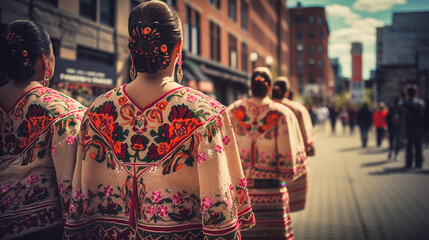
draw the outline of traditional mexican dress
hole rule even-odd
[[[182,87],[168,92],[144,108],[139,107],[127,94],[124,85],[97,98],[88,111],[79,140],[81,145],[73,183],[73,196],[65,229],[65,238],[72,239],[240,239],[240,231],[254,226],[254,217],[248,197],[247,183],[242,170],[235,138],[226,109],[216,101],[197,91]]]
[[[305,174],[306,156],[302,139],[297,120],[291,110],[279,103],[271,102],[267,104],[258,106],[253,103],[251,99],[243,99],[235,102],[227,108],[232,116],[232,122],[236,135],[244,172],[248,182],[248,187],[251,201],[256,220],[256,226],[243,234],[243,239],[293,239],[293,232],[291,220],[289,214],[289,198],[286,186],[281,182],[287,180],[295,180]]]
[[[60,238],[63,232],[60,199],[59,194],[67,199],[65,191],[71,187],[71,182],[75,160],[75,156],[77,144],[75,138],[80,129],[80,125],[85,108],[73,99],[54,90],[40,86],[32,89],[23,95],[9,111],[0,108],[0,239],[6,239],[25,236],[25,235],[41,239]]]
[[[307,109],[304,106],[297,102],[285,98],[280,102],[285,105],[290,109],[291,109],[297,118],[302,136],[304,143],[305,149],[307,156],[315,156],[315,151],[314,138],[313,127],[310,116]],[[308,188],[308,176],[309,172],[308,165],[306,165],[306,173],[296,180],[294,181],[286,181],[287,186],[290,198],[290,208],[291,212],[299,211],[304,209],[306,205],[306,199]]]

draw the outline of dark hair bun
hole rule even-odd
[[[140,4],[134,8],[130,14],[128,21],[129,42],[128,46],[131,54],[131,59],[137,71],[142,72],[154,73],[160,70],[167,68],[170,64],[172,54],[178,41],[182,40],[182,33],[181,22],[175,10],[165,3],[161,1],[148,1]]]
[[[252,74],[251,79],[251,88],[252,96],[255,97],[263,98],[263,97],[267,96],[269,87],[271,86],[271,80],[272,78],[271,73],[268,68],[262,67],[257,67]]]
[[[50,53],[50,38],[44,29],[40,25],[28,20],[19,20],[9,24],[5,33],[0,36],[0,71],[11,79],[18,81],[29,79],[35,72],[33,65],[37,58],[42,53]]]

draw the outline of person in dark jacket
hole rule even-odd
[[[413,164],[413,160],[415,160],[415,168],[421,168],[423,163],[422,141],[424,126],[424,121],[423,117],[424,113],[424,101],[416,97],[417,92],[417,88],[414,86],[409,86],[407,89],[407,95],[408,99],[402,104],[404,113],[403,116],[403,129],[406,145],[406,168],[410,168]]]
[[[372,123],[372,115],[371,111],[370,111],[367,103],[364,103],[360,110],[358,111],[357,116],[357,121],[360,131],[362,146],[364,149],[367,145],[368,137],[368,132],[370,127]]]
[[[401,147],[401,122],[399,101],[399,97],[395,97],[393,101],[393,103],[389,108],[386,118],[387,128],[388,128],[389,142],[389,150],[388,159],[390,160],[392,156],[392,153],[394,153],[394,158],[393,158],[396,162],[398,154],[398,153]]]

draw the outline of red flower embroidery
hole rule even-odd
[[[118,101],[118,102],[120,106],[125,105],[123,104],[127,101],[127,97],[125,96],[123,96],[119,98]]]
[[[160,145],[159,145],[157,150],[159,155],[163,155],[167,153],[169,151],[170,147],[167,143],[163,142],[164,143],[160,143]]]
[[[131,142],[132,143],[131,148],[135,151],[141,151],[145,150],[149,141],[145,136],[141,135],[134,135],[133,137],[132,135]]]
[[[168,104],[168,102],[166,101],[162,101],[157,104],[158,109],[162,111],[163,110],[165,110]]]
[[[114,146],[114,151],[119,159],[125,159],[127,155],[127,152],[128,144],[124,144],[120,142],[116,142]]]

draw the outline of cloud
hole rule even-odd
[[[353,8],[360,11],[371,12],[375,12],[387,10],[391,8],[396,5],[400,5],[408,3],[407,2],[407,0],[358,0],[353,4]]]
[[[334,17],[343,18],[346,23],[351,23],[355,20],[360,18],[360,16],[352,11],[349,7],[337,4],[332,4],[334,5],[329,5],[325,7],[327,14],[330,17]]]

